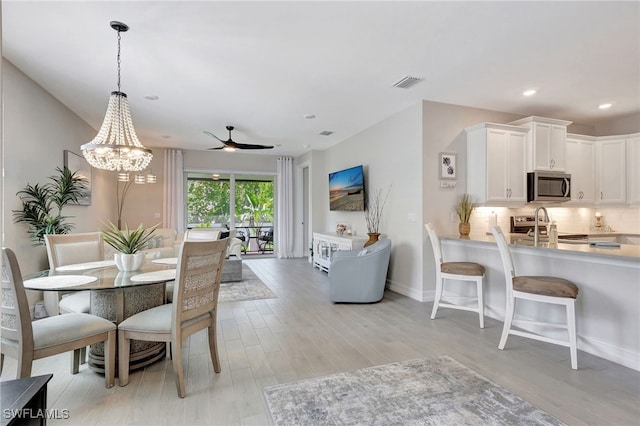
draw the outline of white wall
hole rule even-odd
[[[422,143],[421,104],[419,103],[380,122],[324,152],[324,159],[313,157],[313,231],[335,232],[335,226],[337,222],[349,224],[356,235],[365,235],[367,231],[363,212],[341,212],[329,211],[328,173],[363,164],[365,172],[365,183],[368,194],[378,189],[391,190],[380,226],[383,237],[392,239],[392,253],[388,277],[390,288],[401,293],[415,297],[420,293],[422,282],[421,242],[422,192]],[[415,222],[408,221],[408,214],[415,214]]]
[[[3,95],[2,99],[4,111],[3,126],[4,169],[5,173],[3,192],[4,203],[2,212],[4,216],[3,245],[15,250],[23,274],[29,274],[48,267],[44,246],[33,247],[26,231],[26,225],[13,223],[12,210],[22,208],[16,193],[27,184],[46,183],[48,177],[55,174],[56,167],[63,167],[63,153],[65,149],[80,154],[80,145],[89,142],[98,132],[81,119],[10,63],[3,58],[2,63]],[[104,220],[115,220],[115,212],[112,208],[115,198],[115,185],[112,173],[94,169],[92,180],[92,206],[68,206],[62,213],[73,217],[70,221],[75,224],[74,232],[85,232],[100,229]]]

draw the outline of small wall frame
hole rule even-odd
[[[457,180],[457,162],[456,153],[450,152],[441,152],[439,155],[439,178],[442,180]]]

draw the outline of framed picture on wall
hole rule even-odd
[[[86,160],[85,158],[68,150],[64,150],[64,164],[72,173],[75,172],[78,176],[83,177],[86,181],[85,189],[78,198],[77,205],[87,206],[91,205],[92,183],[92,168]]]
[[[440,172],[440,180],[456,180],[457,176],[457,172],[456,153],[451,153],[441,152],[439,156]]]

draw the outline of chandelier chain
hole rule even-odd
[[[117,32],[117,82],[118,92],[122,91],[121,90],[121,36],[121,32],[119,29]]]

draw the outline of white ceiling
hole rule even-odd
[[[226,140],[225,125],[236,125],[235,142],[279,144],[277,148],[262,153],[294,156],[310,149],[326,149],[422,99],[522,114],[548,116],[589,124],[640,111],[640,2],[236,2],[100,1],[96,2],[2,1],[3,56],[97,129],[102,122],[110,92],[116,89],[116,33],[108,24],[115,19],[130,25],[130,31],[122,34],[122,91],[128,94],[135,128],[145,146],[205,149],[221,145],[202,133],[206,129]],[[411,89],[392,88],[393,84],[407,75],[425,78]],[[532,87],[539,92],[527,99],[521,93]],[[614,105],[604,112],[596,107],[605,101]],[[325,130],[336,132],[330,136],[319,136]],[[160,97],[155,102],[144,98],[151,95]],[[315,114],[316,119],[304,119],[305,114]]]

